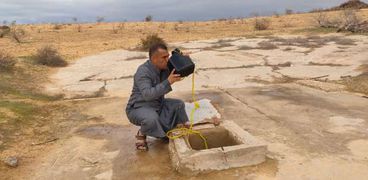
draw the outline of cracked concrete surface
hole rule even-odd
[[[134,138],[137,128],[129,123],[123,111],[132,86],[132,77],[138,65],[144,62],[145,53],[122,50],[111,51],[80,59],[70,66],[61,69],[52,76],[54,82],[46,86],[47,91],[58,93],[65,93],[70,99],[91,96],[104,89],[103,98],[90,99],[90,105],[80,110],[90,116],[99,117],[99,121],[78,127],[69,138],[58,143],[55,149],[34,163],[32,178],[37,179],[63,179],[67,178],[88,179],[130,179],[138,177],[144,179],[305,179],[365,179],[368,175],[368,142],[368,99],[361,96],[344,91],[345,87],[332,81],[348,76],[355,76],[361,73],[355,68],[367,62],[368,52],[368,36],[345,36],[355,41],[355,45],[342,45],[335,42],[329,42],[320,47],[313,48],[290,45],[280,45],[274,50],[257,49],[259,42],[271,40],[273,38],[229,38],[221,41],[216,40],[176,43],[171,46],[187,48],[186,49],[193,52],[192,56],[197,65],[196,78],[196,91],[197,99],[209,99],[224,120],[232,120],[244,129],[268,144],[267,161],[257,166],[239,168],[199,175],[195,177],[187,177],[180,175],[171,167],[166,144],[154,139],[149,139],[150,152],[141,153],[134,151]],[[167,96],[186,100],[191,101],[191,78],[189,77],[173,86],[174,91]],[[254,47],[247,50],[237,50],[242,46]],[[295,38],[295,36],[282,36],[282,38]]]
[[[179,43],[174,44],[171,46],[184,47],[191,51],[193,48],[198,50],[192,52],[191,56],[196,64],[197,80],[197,89],[207,89],[203,87],[240,88],[255,84],[255,81],[260,81],[272,83],[277,78],[287,77],[300,80],[307,79],[311,79],[323,76],[323,80],[339,80],[343,77],[350,76],[356,76],[361,73],[355,69],[366,61],[368,45],[364,43],[368,41],[366,37],[362,36],[361,38],[355,38],[356,45],[344,45],[344,52],[334,52],[342,46],[335,43],[330,43],[318,48],[314,48],[308,53],[301,53],[301,49],[309,49],[305,47],[287,45],[294,48],[286,52],[280,44],[280,48],[267,50],[261,49],[237,50],[218,50],[222,48],[207,50],[204,49],[214,45],[225,42],[232,47],[239,47],[246,45],[253,47],[257,47],[258,43],[267,40],[266,38],[256,38],[252,39],[242,38],[231,38],[223,40],[212,40],[195,42]],[[51,77],[54,83],[46,86],[49,92],[64,93],[70,98],[84,96],[93,96],[100,88],[104,87],[108,94],[115,96],[126,96],[130,93],[132,82],[132,78],[135,72],[137,66],[144,62],[146,53],[140,52],[121,50],[115,50],[96,55],[82,58],[71,65],[62,69]],[[186,91],[190,89],[191,80],[189,78],[179,83],[177,89],[181,91]],[[285,39],[294,37],[283,36]],[[310,87],[316,83],[311,82]],[[327,37],[319,37],[322,39]]]

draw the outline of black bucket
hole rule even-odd
[[[185,77],[188,76],[193,73],[195,68],[195,64],[193,62],[190,57],[186,56],[185,57],[179,49],[174,49],[176,50],[172,51],[172,55],[169,60],[168,64],[168,68],[170,71],[171,72],[174,68],[175,70],[175,74],[180,74],[181,77]]]

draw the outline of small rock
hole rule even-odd
[[[7,158],[4,160],[4,162],[5,164],[11,167],[17,167],[18,165],[18,161],[17,157],[11,156]]]

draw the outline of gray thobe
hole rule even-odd
[[[172,89],[168,80],[167,79],[170,74],[168,70],[160,70],[154,66],[149,59],[145,63],[139,66],[134,76],[134,82],[132,92],[126,108],[126,111],[129,121],[134,124],[141,127],[141,132],[146,135],[160,138],[166,136],[166,132],[176,127],[177,123],[184,123],[188,121],[188,117],[185,111],[185,106],[183,101],[176,99],[164,98],[165,94],[169,93]]]

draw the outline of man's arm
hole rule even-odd
[[[160,97],[166,94],[172,90],[171,86],[168,80],[167,79],[153,87],[152,84],[152,80],[148,75],[148,74],[142,71],[144,69],[141,69],[135,74],[134,79],[134,80],[137,84],[139,90],[142,94],[144,100],[146,101],[150,101]]]

